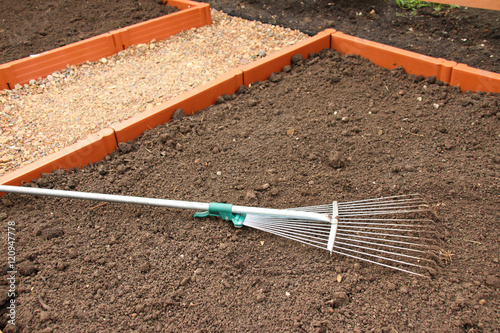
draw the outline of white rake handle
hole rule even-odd
[[[59,190],[16,186],[4,185],[0,185],[0,192],[33,195],[49,196],[73,199],[77,199],[110,202],[119,203],[134,204],[172,208],[196,210],[201,211],[210,211],[210,206],[214,203],[205,203],[186,201],[172,200],[140,197],[84,192]],[[304,219],[317,221],[330,222],[331,218],[327,214],[281,209],[275,209],[254,207],[229,205],[233,214],[249,214],[289,218]]]

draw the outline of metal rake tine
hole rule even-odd
[[[332,252],[341,255],[345,256],[359,260],[370,263],[396,270],[410,274],[419,276],[424,277],[425,277],[425,275],[406,269],[401,268],[396,266],[392,266],[387,264],[381,263],[376,261],[361,257],[346,253],[341,252],[336,250],[332,250]],[[423,268],[421,265],[419,268]]]
[[[341,237],[337,237],[337,239],[353,242],[364,243],[364,244],[373,245],[390,248],[402,250],[407,251],[417,252],[421,253],[425,253],[425,251],[416,249],[406,248],[403,247],[386,244],[382,244],[366,241],[355,239]],[[407,243],[410,244],[412,243]]]
[[[341,247],[337,246],[334,245],[334,248],[337,248],[345,251],[349,251],[367,256],[368,256],[384,260],[400,264],[412,266],[417,267],[422,267],[421,265],[405,262],[398,260],[385,257],[376,255],[370,253],[366,253],[351,249]]]
[[[431,261],[428,259],[422,258],[397,252],[389,251],[368,247],[352,244],[341,242],[336,242],[336,244],[340,244],[345,246],[349,246],[361,249],[377,252],[392,255],[399,257],[404,257],[414,259]]]
[[[399,203],[389,202],[388,203],[368,205],[344,207],[339,207],[339,212],[342,214],[355,212],[360,211],[368,211],[387,210],[391,211],[400,210],[417,210],[415,209],[423,210],[419,205],[414,204],[410,202],[403,202]]]
[[[257,223],[264,223],[268,225],[276,224],[276,225],[280,224],[287,225],[302,225],[310,227],[323,227],[330,224],[331,223],[324,223],[326,222],[321,223],[314,221],[301,220],[291,219],[283,219],[285,218],[278,219],[272,218],[274,219],[267,219],[258,218],[259,222]],[[256,220],[252,220],[253,223],[256,223]]]
[[[352,229],[354,233],[356,229],[373,230],[388,230],[402,232],[421,232],[419,231],[410,229],[406,229],[386,228],[376,227],[368,226],[370,227],[364,226],[356,226],[346,225],[342,225],[342,228],[351,229]],[[400,226],[398,225],[397,225],[398,227]]]
[[[338,232],[337,235],[350,237],[357,238],[375,240],[382,241],[388,243],[406,245],[420,247],[424,247],[424,245],[419,243],[414,243],[401,241],[388,239],[382,239],[373,237],[356,235],[350,234],[345,234],[341,232]]]
[[[425,203],[424,199],[420,196],[415,196],[411,197],[405,196],[397,196],[393,197],[383,197],[376,199],[371,199],[359,201],[355,201],[339,203],[339,207],[343,208],[348,207],[366,206],[377,205],[383,205],[389,203],[395,204],[402,203]]]
[[[318,233],[312,232],[308,230],[292,228],[279,227],[275,226],[266,226],[265,228],[268,230],[281,230],[284,232],[286,231],[287,233],[299,231],[304,235],[318,235]],[[322,233],[327,236],[328,239],[328,233]]]
[[[265,228],[258,226],[257,226],[253,228],[255,228],[259,230],[268,232],[288,239],[294,240],[299,242],[317,247],[321,249],[324,249],[325,244],[325,240],[317,237],[308,238],[291,235],[281,232],[277,232],[274,230]],[[323,246],[318,246],[321,245]]]
[[[363,223],[363,221],[376,221],[380,222],[384,221],[389,222],[426,222],[430,223],[434,221],[427,219],[411,219],[405,218],[407,219],[397,218],[360,218],[342,217],[342,222],[345,223],[358,222]]]
[[[411,236],[401,235],[397,235],[382,233],[377,233],[362,231],[354,231],[346,230],[339,228],[338,227],[338,231],[350,232],[354,232],[362,234],[375,235],[389,237],[401,238],[410,239],[420,239],[422,238]]]
[[[344,202],[338,202],[339,206],[342,206],[351,204],[364,203],[375,202],[379,202],[383,200],[387,200],[397,198],[413,197],[417,197],[421,198],[421,194],[415,193],[413,194],[399,195],[384,197],[375,198],[358,200],[354,201]]]

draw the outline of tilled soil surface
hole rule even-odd
[[[259,0],[199,0],[210,4],[214,8],[236,16],[276,24],[314,34],[327,28],[333,28],[348,34],[427,55],[464,63],[477,68],[500,73],[500,16],[498,11],[462,7],[458,8],[445,7],[438,11],[430,7],[423,7],[413,11],[400,9],[393,0],[340,0],[336,1],[326,0],[277,0],[273,1]]]
[[[120,28],[178,11],[175,7],[165,5],[159,0],[88,0],[84,1],[54,0],[33,1],[27,0],[6,0],[0,2],[0,64],[43,52]]]
[[[0,200],[2,225],[15,224],[17,263],[17,329],[22,332],[101,331],[179,332],[264,331],[299,332],[499,332],[500,322],[499,218],[500,136],[499,94],[462,93],[431,78],[424,80],[396,70],[384,70],[365,60],[326,50],[304,62],[294,57],[294,65],[272,75],[268,81],[252,85],[193,116],[182,118],[148,131],[135,142],[124,143],[103,161],[80,169],[47,173],[27,186],[208,202],[214,201],[263,207],[286,208],[419,192],[431,202],[438,241],[440,266],[423,278],[341,256],[249,228],[238,229],[218,218],[194,219],[191,211],[5,194]],[[1,282],[3,312],[8,302],[5,268]],[[6,264],[6,251],[2,251],[0,258]],[[8,317],[2,315],[2,330]]]

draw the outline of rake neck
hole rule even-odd
[[[323,214],[319,213],[302,211],[283,209],[276,209],[264,208],[241,206],[233,206],[232,209],[233,213],[246,214],[260,215],[294,219],[309,220],[324,222],[331,222],[331,217],[327,214]]]

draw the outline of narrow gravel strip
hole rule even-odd
[[[12,90],[0,91],[0,175],[13,170],[59,150],[104,128],[115,122],[121,121],[216,78],[236,67],[243,65],[309,37],[297,31],[233,17],[212,9],[212,25],[186,31],[163,41],[156,41],[131,47],[117,54],[99,61],[76,66],[70,66],[66,69]]]

